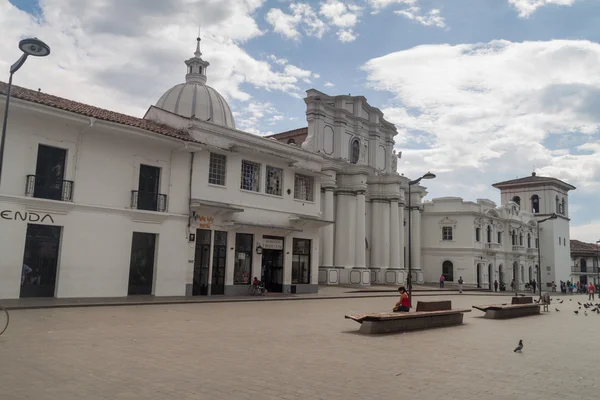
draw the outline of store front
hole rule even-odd
[[[20,298],[31,297],[54,297],[55,292],[58,264],[61,233],[61,227],[48,225],[28,224],[27,228],[22,270],[20,294]]]
[[[267,291],[273,293],[282,293],[283,289],[284,261],[284,237],[267,236],[263,236],[261,245],[262,249],[262,256],[261,279]]]

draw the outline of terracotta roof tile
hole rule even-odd
[[[522,185],[534,183],[556,183],[570,187],[574,191],[575,187],[565,182],[555,178],[549,177],[545,177],[532,174],[531,176],[504,181],[492,184],[493,187],[498,188],[503,186],[514,185]]]
[[[63,98],[13,85],[12,88],[11,97],[67,111],[101,120],[120,124],[138,128],[182,140],[192,142],[198,142],[185,131],[176,129],[169,126],[157,123],[152,121],[123,114],[92,106]],[[8,89],[8,84],[0,81],[0,95],[6,96]]]
[[[587,253],[591,252],[596,253],[599,249],[597,244],[592,243],[588,243],[577,240],[570,240],[570,248],[572,253]]]
[[[307,134],[308,132],[308,127],[304,127],[300,128],[283,132],[267,136],[267,137],[280,138],[289,136],[293,136],[299,134]]]

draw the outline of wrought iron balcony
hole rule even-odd
[[[27,197],[46,199],[69,202],[72,201],[73,189],[74,181],[62,180],[41,176],[31,175],[27,175],[25,193]]]
[[[162,212],[165,212],[167,208],[167,195],[156,193],[146,192],[134,190],[133,189],[131,197],[131,208],[133,209]]]

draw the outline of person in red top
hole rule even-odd
[[[588,300],[594,300],[594,293],[595,289],[594,284],[590,282],[588,286]]]
[[[394,312],[409,312],[410,310],[410,300],[407,292],[405,288],[406,287],[401,287],[397,290],[400,292],[400,299],[396,304],[393,309]]]

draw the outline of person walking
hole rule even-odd
[[[591,281],[588,286],[588,299],[589,301],[593,301],[594,299],[595,288],[593,283]]]
[[[537,282],[534,280],[536,279],[532,280],[531,285],[533,293],[534,295],[536,292]]]
[[[499,284],[497,280],[495,280],[494,283],[494,291],[497,292],[498,290],[498,288]]]
[[[510,285],[511,287],[511,291],[515,291],[516,290],[515,285],[515,281],[513,278]]]
[[[462,276],[460,276],[458,281],[458,285],[459,293],[462,293],[463,289],[463,285],[464,281],[463,282]]]
[[[445,278],[443,274],[442,274],[439,279],[439,286],[440,288],[444,288],[444,286]]]

